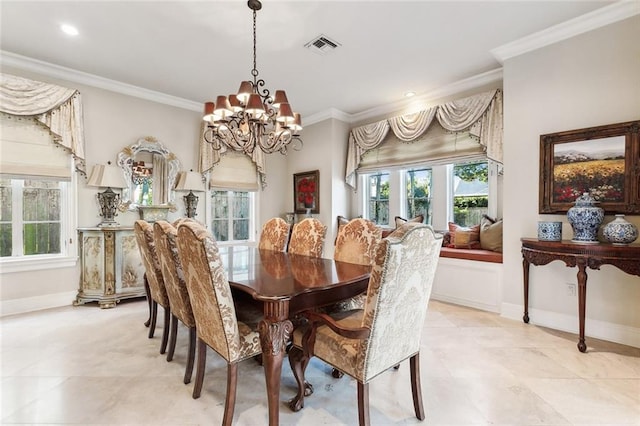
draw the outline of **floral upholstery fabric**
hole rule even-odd
[[[260,237],[258,248],[264,250],[284,251],[287,241],[289,235],[290,227],[283,219],[276,217],[266,222],[263,226]]]
[[[356,218],[339,227],[334,254],[334,260],[351,263],[370,265],[372,262],[375,254],[375,250],[382,237],[382,230],[376,224],[369,220],[360,218]],[[345,311],[355,309],[363,309],[366,295],[362,294],[352,298],[342,301],[326,309],[327,312],[338,311]]]
[[[425,318],[441,246],[441,235],[436,234],[428,224],[408,223],[403,225],[377,246],[364,309],[332,315],[339,323],[348,326],[370,328],[370,336],[366,339],[349,339],[340,336],[324,325],[318,327],[313,354],[338,369],[365,384],[380,373],[419,352],[421,331]],[[303,330],[295,330],[294,335],[294,344],[300,345]]]
[[[171,311],[178,319],[188,327],[195,327],[195,322],[180,260],[177,247],[177,231],[172,224],[165,221],[159,220],[154,223],[154,238],[167,294],[169,300]]]
[[[178,249],[194,315],[198,337],[230,363],[234,363],[261,353],[260,339],[258,333],[246,324],[238,321],[230,288],[216,242],[212,235],[199,223],[194,221],[181,223],[178,228]]]
[[[158,256],[156,250],[153,227],[147,222],[143,220],[137,220],[134,225],[134,232],[143,263],[151,297],[158,304],[165,308],[169,308],[170,306],[162,273]]]
[[[314,218],[306,218],[294,225],[288,250],[289,253],[298,254],[315,257],[322,257],[323,247],[327,227],[318,220]]]
[[[382,230],[369,220],[358,218],[350,221],[340,228],[336,241],[334,256],[334,260],[358,264],[371,265],[377,245],[381,239]]]

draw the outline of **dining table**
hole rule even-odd
[[[279,425],[280,391],[282,364],[294,325],[292,321],[296,315],[305,310],[319,308],[360,294],[367,289],[371,266],[362,265],[271,250],[262,250],[248,246],[220,246],[220,255],[226,270],[230,287],[235,290],[248,294],[256,301],[263,305],[264,316],[258,325],[265,376],[270,426]]]

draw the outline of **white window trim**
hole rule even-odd
[[[77,212],[77,203],[76,199],[77,187],[77,173],[72,173],[72,178],[70,182],[61,189],[61,199],[67,202],[61,206],[61,253],[48,255],[35,255],[0,258],[0,275],[6,273],[25,272],[29,271],[75,267],[78,260],[76,234]]]
[[[257,212],[259,201],[259,192],[251,191],[247,191],[244,189],[237,189],[236,191],[248,192],[251,198],[249,215],[252,220],[249,221],[249,228],[248,232],[250,237],[248,240],[216,241],[219,246],[248,245],[256,245],[257,241],[256,233],[258,216],[257,217]],[[211,225],[212,217],[211,207],[212,207],[211,195],[212,191],[234,191],[233,189],[221,188],[220,189],[212,188],[206,191],[205,204],[205,221],[207,229],[212,233]]]

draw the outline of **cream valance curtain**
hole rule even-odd
[[[206,124],[203,120],[201,127],[199,145],[199,162],[200,172],[203,174],[209,171],[221,161],[223,155],[227,150],[225,149],[221,152],[213,149],[211,144],[207,143],[204,138],[204,133],[206,129]],[[248,156],[255,165],[260,181],[260,186],[264,189],[266,186],[266,172],[265,159],[263,151],[259,149],[255,149],[251,156]]]
[[[412,144],[429,143],[429,137],[421,138],[429,129],[434,119],[448,132],[457,133],[465,132],[479,143],[490,160],[502,163],[502,120],[503,116],[502,103],[502,92],[498,89],[450,102],[415,113],[395,117],[352,129],[349,135],[348,150],[345,180],[353,189],[356,185],[356,171],[360,169],[364,154],[380,146],[391,128],[396,138],[403,142],[412,142]],[[425,149],[421,158],[412,154],[412,162],[428,161],[430,150]],[[452,145],[452,155],[456,157],[456,146]],[[451,138],[451,142],[455,144],[456,137]],[[418,151],[414,145],[411,151]],[[403,160],[396,158],[395,163]]]
[[[49,129],[53,136],[53,141],[68,150],[73,156],[76,170],[86,175],[82,102],[79,91],[47,83],[36,81],[8,74],[0,73],[0,112],[18,116],[32,116]]]

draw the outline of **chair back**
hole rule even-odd
[[[362,322],[362,326],[370,329],[370,337],[361,342],[356,361],[356,369],[361,371],[361,376],[366,382],[380,373],[419,352],[421,331],[423,327],[440,252],[442,236],[435,233],[429,225],[418,223],[406,223],[380,242],[377,247],[369,283]]]
[[[155,222],[153,226],[154,232],[154,240],[160,263],[160,265],[172,314],[173,314],[188,327],[195,327],[195,321],[185,281],[177,246],[177,229],[171,224],[164,220],[160,220]]]
[[[315,257],[321,257],[323,250],[323,245],[327,227],[318,220],[314,218],[306,218],[296,224],[294,224],[288,250],[289,253],[297,254]]]
[[[259,342],[241,342],[233,299],[217,244],[213,236],[201,225],[195,221],[181,223],[178,228],[178,249],[194,315],[198,337],[229,362],[239,361],[246,348],[240,346],[250,344],[259,345]]]
[[[334,260],[351,263],[367,265],[371,264],[375,254],[376,247],[382,237],[382,230],[376,224],[369,220],[361,218],[355,218],[339,228],[334,254]]]
[[[280,217],[274,217],[265,223],[262,228],[258,248],[265,250],[284,251],[289,235],[290,225]]]
[[[145,270],[145,274],[149,287],[151,298],[160,305],[166,308],[170,307],[159,259],[157,253],[155,244],[153,227],[147,222],[143,220],[136,220],[134,227],[134,232]]]

